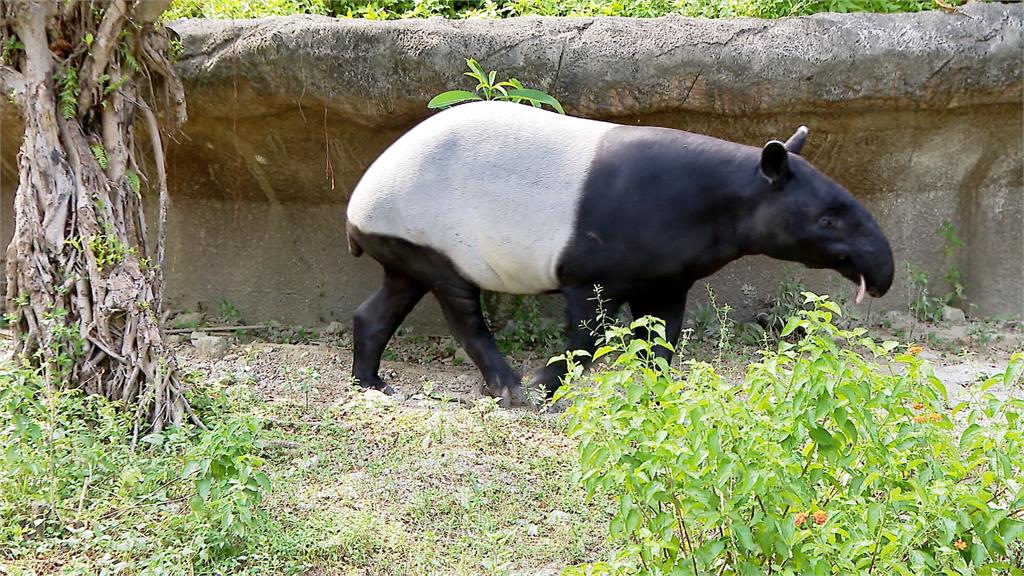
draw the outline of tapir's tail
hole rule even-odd
[[[353,256],[358,257],[364,253],[364,249],[359,245],[354,236],[353,231],[354,228],[350,222],[346,222],[346,232],[348,248],[350,252]]]

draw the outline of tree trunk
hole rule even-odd
[[[24,142],[18,155],[19,183],[15,198],[15,231],[6,255],[6,317],[15,330],[17,354],[40,367],[49,386],[78,385],[88,393],[122,401],[136,412],[136,434],[147,422],[156,432],[189,416],[198,424],[185,399],[173,352],[165,345],[161,330],[162,262],[167,195],[161,134],[155,109],[161,101],[164,120],[173,126],[184,120],[184,93],[169,64],[171,32],[155,21],[168,2],[148,0],[99,0],[91,1],[5,1],[0,4],[0,29],[3,51],[0,57],[0,84],[19,109],[25,125]],[[154,189],[161,195],[156,244],[151,244],[143,215],[142,193]],[[144,173],[140,144],[151,149],[151,180]],[[144,121],[145,131],[135,130],[138,120]]]

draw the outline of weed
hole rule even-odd
[[[65,119],[72,119],[77,113],[78,85],[78,69],[72,66],[66,68],[61,75],[57,77],[59,88],[58,97],[61,114]]]
[[[917,320],[936,323],[942,319],[945,307],[954,305],[962,307],[965,303],[964,289],[959,268],[955,262],[956,253],[964,244],[957,234],[955,226],[947,220],[940,225],[938,232],[943,242],[943,253],[946,269],[944,278],[947,286],[945,294],[940,296],[931,288],[929,274],[908,264],[907,268],[908,286],[908,309]]]
[[[696,0],[685,2],[674,0],[483,0],[475,2],[464,2],[460,0],[265,0],[261,2],[250,2],[239,0],[173,0],[164,18],[169,20],[179,18],[248,18],[303,13],[376,20],[443,16],[447,18],[496,18],[522,16],[573,16],[577,17],[616,16],[648,18],[675,14],[707,18],[739,17],[746,16],[769,18],[824,12],[913,12],[936,9],[938,5],[931,0]]]
[[[304,411],[308,412],[310,405],[310,396],[317,391],[317,386],[320,381],[321,375],[314,367],[308,366],[297,372],[289,370],[287,372],[285,387],[287,389],[297,391],[302,394],[304,403]]]
[[[89,248],[95,259],[97,267],[101,270],[108,268],[112,268],[122,262],[127,251],[132,249],[126,247],[118,238],[112,230],[108,232],[91,236],[88,243]]]
[[[544,315],[539,299],[532,296],[499,294],[489,292],[480,296],[485,317],[491,327],[502,326],[495,330],[495,338],[499,348],[505,355],[530,350],[538,351],[545,354],[555,349],[561,338],[561,328],[559,324],[549,321]]]
[[[945,280],[949,291],[944,298],[945,304],[962,307],[964,302],[964,287],[961,281],[961,273],[955,261],[957,253],[963,246],[963,242],[959,237],[955,227],[950,221],[946,220],[939,227],[939,234],[943,241],[943,252],[946,265]]]
[[[233,303],[226,299],[222,299],[218,304],[219,315],[218,320],[224,324],[237,324],[241,322],[241,314],[238,309]]]
[[[0,442],[5,448],[0,459],[0,561],[24,564],[49,558],[71,558],[64,568],[65,573],[123,573],[128,558],[134,567],[131,572],[185,574],[189,565],[201,571],[235,553],[260,518],[259,506],[262,495],[270,489],[268,477],[261,471],[262,461],[252,453],[258,429],[250,418],[224,413],[224,399],[195,397],[192,405],[201,410],[210,430],[172,428],[142,437],[139,448],[132,451],[132,413],[98,396],[85,396],[79,389],[45,385],[37,372],[9,363],[0,366],[0,423]]]
[[[498,100],[529,104],[540,109],[544,105],[548,105],[559,113],[564,115],[564,110],[558,101],[550,95],[540,90],[524,88],[521,82],[513,77],[505,81],[496,82],[497,71],[485,72],[475,59],[469,58],[466,62],[471,71],[463,73],[477,81],[474,91],[456,90],[447,91],[436,96],[429,101],[427,108],[442,109],[470,101],[491,100]]]

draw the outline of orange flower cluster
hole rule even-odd
[[[958,550],[962,551],[966,549],[967,545],[962,539],[958,539],[954,544],[954,547]]]
[[[942,416],[937,413],[933,413],[929,414],[916,415],[913,419],[915,423],[920,424],[928,422],[935,422],[941,420]]]
[[[924,349],[923,347],[918,345],[913,345],[908,348],[908,353],[912,355],[916,355],[925,350]]]
[[[822,525],[826,522],[828,517],[826,512],[822,510],[819,510],[810,515],[806,512],[800,512],[795,515],[794,520],[795,526],[800,527],[807,521],[808,517],[812,518],[815,524]]]
[[[914,402],[912,405],[913,409],[918,410],[920,410],[924,408],[924,404],[920,402]]]

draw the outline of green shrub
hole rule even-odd
[[[10,363],[0,364],[0,530],[0,561],[22,561],[61,556],[72,550],[77,564],[66,568],[72,573],[117,572],[128,561],[153,573],[189,573],[188,567],[206,567],[231,556],[244,535],[256,525],[261,494],[270,488],[266,475],[259,471],[263,462],[254,454],[257,428],[251,418],[227,414],[225,399],[196,399],[195,406],[207,405],[209,431],[178,427],[141,437],[133,450],[133,415],[119,405],[77,390],[46,387],[36,372]]]
[[[647,18],[673,14],[708,18],[747,17],[774,18],[823,12],[914,12],[938,8],[934,0],[269,0],[262,2],[247,0],[173,0],[164,17],[169,20],[180,18],[247,18],[296,14],[311,14],[380,20],[401,18],[441,16],[448,18],[539,16],[619,16]]]
[[[1010,569],[1008,549],[1024,530],[1024,460],[1022,453],[1022,400],[1000,400],[984,391],[993,385],[1018,386],[1024,364],[1024,354],[1016,354],[1007,372],[980,383],[973,403],[949,407],[943,386],[918,358],[895,342],[874,343],[862,329],[843,330],[835,325],[841,309],[825,297],[804,293],[811,310],[802,310],[788,322],[781,335],[804,333],[796,343],[782,342],[749,367],[741,382],[727,382],[707,363],[688,361],[681,373],[651,355],[656,347],[666,346],[663,323],[648,317],[610,330],[594,358],[618,356],[585,383],[570,353],[570,374],[559,395],[573,400],[567,414],[570,433],[578,441],[582,483],[591,494],[599,490],[615,496],[619,505],[609,531],[622,550],[614,563],[580,568],[577,572],[635,572],[643,574],[951,574],[991,574]],[[648,340],[630,338],[635,330],[648,331]]]

